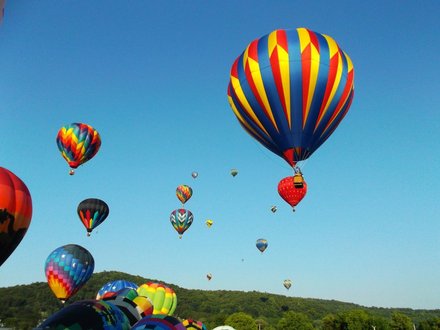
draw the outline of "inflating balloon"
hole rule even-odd
[[[183,233],[190,227],[193,221],[193,215],[191,211],[184,209],[177,209],[172,212],[170,216],[170,221],[175,230],[179,233],[179,238],[182,238]]]
[[[348,111],[354,97],[354,71],[352,62],[348,56],[331,37],[303,28],[291,30],[276,30],[250,43],[245,50],[233,63],[227,92],[229,103],[240,124],[252,137],[293,166],[299,161],[307,159],[325,142],[338,126]]]
[[[268,243],[266,239],[263,239],[261,238],[256,241],[256,246],[261,253],[263,253],[266,249],[268,247]]]
[[[113,295],[103,298],[103,300],[111,303],[118,307],[127,317],[131,325],[133,325],[138,321],[147,315],[151,315],[153,312],[153,305],[150,299],[145,296],[139,295],[135,289],[126,288],[118,291]]]
[[[90,252],[81,246],[73,244],[69,244],[58,248],[49,255],[45,263],[45,272],[48,284],[54,294],[63,304],[81,288],[89,279],[93,273],[94,267],[94,260]]]
[[[292,284],[292,281],[289,279],[285,279],[287,280],[284,280],[283,284],[286,289],[289,290]]]
[[[90,236],[91,232],[98,226],[108,217],[109,213],[109,208],[107,204],[103,201],[99,199],[95,198],[91,198],[83,200],[78,206],[77,212],[80,219],[87,231],[87,235]]]
[[[72,123],[72,124],[64,126],[59,130],[56,138],[56,142],[61,154],[71,168],[70,175],[74,174],[74,169],[83,164],[95,156],[101,145],[101,139],[99,133],[94,128],[89,125],[81,123]]]
[[[64,307],[52,315],[39,325],[36,329],[54,329],[97,330],[107,330],[111,329],[116,330],[130,330],[130,325],[129,321],[123,312],[116,306],[108,302],[93,300],[83,300]]]
[[[307,192],[307,185],[304,179],[301,188],[295,186],[294,177],[290,176],[281,180],[278,185],[278,190],[279,194],[288,204],[292,206],[293,211],[295,211],[295,207],[305,196]]]
[[[168,315],[160,314],[162,315],[150,315],[145,317],[136,323],[130,330],[140,330],[144,329],[153,330],[186,330],[185,326],[181,323],[178,319]]]
[[[32,214],[32,200],[28,189],[22,180],[10,171],[0,166],[0,266],[4,263],[17,247],[25,235],[31,222]]]
[[[139,286],[137,290],[138,294],[149,298],[153,304],[154,307],[153,314],[161,314],[172,315],[177,307],[177,297],[173,289],[161,283],[149,282]]]
[[[114,295],[119,291],[126,288],[132,289],[136,290],[138,287],[138,285],[132,282],[124,280],[115,280],[113,281],[107,282],[98,292],[96,298],[98,300],[106,298]]]
[[[198,321],[190,319],[186,319],[182,321],[182,323],[185,327],[188,330],[207,330],[207,327],[200,321]]]
[[[176,189],[176,195],[178,199],[182,202],[182,205],[186,203],[192,196],[193,192],[191,187],[187,185],[179,185]]]

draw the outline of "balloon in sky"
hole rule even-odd
[[[231,169],[230,174],[234,177],[238,174],[238,170],[236,169]]]
[[[212,274],[210,273],[209,272],[206,276],[209,282],[212,278]]]
[[[98,226],[106,219],[109,214],[109,208],[107,204],[103,201],[99,199],[95,198],[90,198],[84,200],[78,205],[77,212],[81,221],[85,227],[87,231],[87,235],[90,236],[92,230]]]
[[[130,330],[139,330],[143,329],[154,330],[186,330],[185,326],[181,323],[178,319],[168,315],[160,314],[158,315],[149,315],[143,318],[134,325]]]
[[[90,252],[81,246],[73,244],[67,244],[56,249],[47,257],[45,264],[45,272],[48,284],[56,297],[63,303],[76,293],[89,279],[93,273],[94,267],[94,260]]]
[[[17,247],[26,233],[31,221],[32,215],[32,200],[28,189],[23,181],[10,171],[0,166],[0,267]]]
[[[207,330],[207,327],[200,321],[198,321],[190,319],[186,319],[182,321],[182,323],[185,327],[188,330]]]
[[[98,300],[103,299],[107,297],[112,296],[121,290],[127,288],[136,290],[138,287],[138,285],[132,282],[124,280],[115,280],[113,281],[107,282],[98,292],[96,298]]]
[[[179,238],[181,238],[183,234],[191,225],[193,221],[193,215],[191,211],[184,209],[176,209],[171,213],[170,217],[170,221],[174,228],[179,234]]]
[[[274,214],[277,210],[277,207],[276,206],[272,206],[271,209],[271,210]]]
[[[179,200],[184,204],[192,197],[193,192],[191,187],[187,185],[179,185],[176,189],[176,195]]]
[[[58,133],[56,139],[57,145],[63,157],[67,162],[71,169],[70,174],[74,174],[73,170],[84,163],[93,158],[98,151],[101,145],[101,139],[99,133],[94,128],[89,125],[81,123],[72,123],[61,128]]]
[[[285,288],[289,290],[292,284],[292,281],[289,279],[285,279],[287,280],[284,280],[283,284]]]
[[[278,185],[278,191],[280,195],[286,202],[292,206],[293,211],[295,211],[295,207],[305,196],[307,192],[307,185],[304,180],[301,188],[295,186],[294,178],[292,175],[281,180]]]
[[[276,30],[250,43],[245,50],[233,63],[227,92],[229,103],[241,126],[254,138],[271,151],[281,157],[292,166],[310,156],[325,142],[338,126],[348,111],[354,97],[354,70],[352,62],[348,56],[331,37],[303,28],[288,30]]]
[[[138,321],[147,315],[151,315],[153,311],[153,305],[151,301],[148,297],[139,295],[135,289],[128,288],[124,288],[116,292],[114,295],[103,298],[103,300],[111,303],[118,307],[127,317],[131,325],[133,325]]]
[[[55,329],[96,330],[107,330],[111,329],[116,330],[130,330],[130,325],[129,321],[123,312],[116,306],[108,302],[93,300],[83,300],[64,307],[52,315],[39,325],[36,329]]]
[[[256,241],[256,246],[258,249],[259,250],[263,253],[266,249],[268,247],[268,243],[266,239],[263,239],[261,238]]]
[[[177,297],[173,289],[161,283],[149,282],[139,286],[137,290],[138,294],[149,298],[153,304],[154,307],[153,314],[161,314],[172,315],[176,309],[177,303]]]
[[[205,225],[206,224],[209,229],[213,224],[214,223],[213,220],[209,219],[205,221]]]
[[[191,174],[194,179],[198,177],[198,172],[194,172],[196,171],[192,172],[192,174]]]

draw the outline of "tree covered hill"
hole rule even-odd
[[[178,298],[177,307],[174,316],[184,319],[191,318],[199,320],[205,323],[209,329],[225,323],[228,317],[239,312],[243,312],[262,324],[261,329],[278,329],[276,326],[285,315],[304,315],[314,328],[329,329],[350,329],[350,326],[346,326],[347,318],[356,319],[369,319],[370,324],[374,319],[376,324],[389,324],[395,315],[403,315],[409,321],[424,329],[440,329],[440,327],[427,327],[428,321],[432,324],[440,320],[440,310],[422,310],[367,307],[339,301],[291,297],[254,291],[250,292],[219,290],[215,291],[197,290],[186,289],[169,283],[163,283],[174,289]],[[13,327],[17,329],[31,329],[60,308],[61,304],[54,296],[45,281],[31,284],[0,288],[0,326]],[[85,286],[73,297],[66,304],[85,299],[94,299],[100,288],[107,282],[120,279],[131,281],[139,285],[147,282],[156,280],[114,271],[104,271],[93,275]]]

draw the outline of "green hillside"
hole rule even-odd
[[[298,298],[259,292],[228,291],[224,290],[215,291],[193,290],[182,288],[169,283],[165,283],[176,291],[178,299],[178,305],[174,315],[182,319],[191,318],[204,322],[211,329],[226,322],[239,324],[240,318],[249,318],[250,329],[257,329],[259,324],[261,329],[343,329],[404,329],[413,330],[413,324],[419,329],[440,329],[440,310],[422,310],[378,308],[369,308],[350,303],[329,300]],[[47,317],[58,310],[61,306],[59,302],[54,296],[46,283],[38,282],[28,285],[21,285],[4,288],[0,288],[0,326],[18,329],[31,329]],[[114,271],[95,273],[88,282],[67,304],[80,300],[89,299],[94,299],[99,289],[110,280],[124,279],[139,284],[156,280]]]

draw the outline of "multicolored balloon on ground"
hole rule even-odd
[[[130,325],[129,321],[123,312],[116,306],[108,302],[93,300],[83,300],[64,307],[52,315],[39,325],[36,329],[51,329],[92,330],[130,330]]]
[[[48,257],[45,263],[45,272],[48,284],[54,294],[63,304],[81,288],[89,279],[93,273],[94,269],[94,260],[90,252],[81,246],[73,244],[68,244],[55,249]]]
[[[188,330],[207,330],[207,327],[200,321],[198,321],[190,319],[186,319],[182,321],[182,323],[185,327]]]
[[[283,284],[286,289],[289,290],[292,284],[292,281],[289,279],[287,279],[283,281]]]
[[[111,303],[118,307],[127,317],[129,319],[130,325],[134,325],[138,321],[147,315],[151,315],[153,312],[153,305],[150,299],[145,296],[139,295],[135,289],[127,288],[118,291],[114,294],[110,296],[103,298],[103,300]]]
[[[182,238],[183,233],[190,227],[193,221],[193,215],[191,211],[184,209],[176,209],[171,213],[170,217],[170,221],[175,230],[179,233],[179,238]]]
[[[233,63],[227,92],[229,103],[240,124],[252,137],[293,166],[299,161],[307,159],[325,142],[338,126],[349,110],[354,94],[354,69],[350,58],[331,37],[303,28],[289,30],[276,30],[250,43],[245,50]]]
[[[119,291],[126,288],[132,289],[136,290],[138,287],[138,285],[132,282],[124,280],[113,280],[115,281],[110,281],[105,284],[98,292],[96,298],[96,300],[105,299],[103,298],[109,297],[114,295]]]
[[[82,123],[72,123],[61,128],[58,133],[56,138],[56,142],[61,154],[71,168],[69,173],[73,174],[75,169],[95,156],[101,145],[101,139],[99,134],[92,126]]]
[[[177,198],[181,201],[182,204],[184,204],[192,197],[193,191],[191,187],[187,185],[179,185],[176,189],[176,194]]]
[[[30,193],[23,181],[10,171],[0,166],[0,266],[4,263],[17,247],[25,235],[31,222],[32,214],[32,201]]]
[[[159,315],[153,315],[147,316],[142,319],[135,324],[130,330],[140,330],[144,329],[153,330],[186,330],[185,326],[181,323],[178,319],[168,315],[161,314]]]
[[[140,285],[137,291],[139,295],[148,297],[152,302],[154,307],[153,314],[161,314],[172,315],[177,307],[177,297],[173,289],[161,283],[149,282],[144,284]]]
[[[98,226],[108,217],[109,213],[109,208],[107,204],[102,200],[95,198],[88,198],[79,203],[77,210],[78,215],[80,219],[87,231],[87,235],[90,236],[91,232]]]
[[[295,211],[295,207],[305,196],[307,192],[307,185],[304,179],[301,187],[296,187],[295,185],[294,176],[284,177],[279,183],[278,186],[278,193],[288,204],[292,206],[293,211]]]
[[[261,253],[263,253],[266,249],[268,247],[268,243],[266,239],[263,239],[261,238],[256,241],[256,246],[258,250],[260,250]]]

